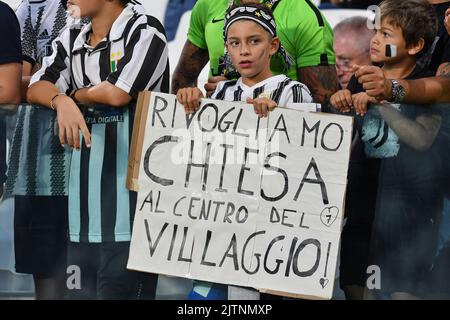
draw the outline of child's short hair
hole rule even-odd
[[[434,9],[431,4],[429,4],[427,0],[385,0],[380,3],[381,16],[381,20],[387,19],[388,22],[394,26],[399,27],[402,31],[407,47],[417,44],[422,37],[424,40],[424,47],[421,52],[416,55],[419,57],[424,54],[429,50],[433,43],[437,34],[437,17]]]

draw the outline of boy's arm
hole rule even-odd
[[[0,104],[8,103],[17,104],[21,103],[20,89],[21,69],[22,67],[20,63],[9,63],[5,64],[0,64]]]
[[[42,68],[33,75],[30,86],[27,93],[27,98],[28,102],[41,105],[49,108],[53,108],[57,113],[57,117],[59,130],[59,138],[62,145],[66,143],[70,146],[79,149],[80,147],[80,139],[79,132],[81,131],[85,140],[86,145],[90,147],[90,135],[82,114],[78,107],[73,100],[64,94],[71,88],[69,67],[70,63],[68,54],[70,38],[70,30],[68,30],[52,42],[53,54],[49,57],[44,58]]]
[[[419,104],[430,104],[450,101],[450,63],[442,63],[439,68],[436,77],[425,78],[414,80],[397,80],[404,89],[405,95],[403,102]],[[386,78],[383,72],[379,67],[371,66],[356,66],[356,74],[360,83],[362,84],[368,95],[373,97],[380,101],[386,100],[392,102],[392,85],[391,80]]]
[[[129,103],[133,99],[128,93],[107,81],[104,81],[99,84],[93,87],[80,89],[75,91],[73,95],[74,100],[80,103],[87,104],[99,104],[108,105],[114,107],[121,107]]]
[[[376,107],[385,121],[389,126],[398,136],[406,144],[418,151],[425,151],[430,148],[434,141],[441,125],[442,118],[437,114],[424,114],[420,115],[414,120],[408,118],[403,115],[399,111],[388,104],[376,105]]]
[[[165,81],[165,76],[168,60],[168,47],[164,35],[155,29],[146,28],[142,30],[138,28],[131,36],[125,50],[125,54],[119,62],[116,71],[112,72],[105,81],[89,88],[84,88],[76,91],[73,95],[76,101],[85,104],[99,104],[108,105],[114,107],[122,107],[137,98],[139,92],[145,90],[151,90],[154,86],[160,82]]]
[[[171,90],[173,94],[177,93],[179,89],[189,87],[197,87],[197,80],[200,74],[204,67],[208,62],[209,58],[208,51],[205,49],[200,48],[193,44],[187,39],[177,65],[172,78]]]
[[[339,88],[339,84],[335,67],[335,65],[330,65],[326,66],[303,67],[298,69],[297,72],[299,80],[307,86],[311,91],[313,97],[313,101],[317,103],[321,103],[323,105],[327,105],[329,102],[331,97]]]
[[[31,85],[27,93],[28,102],[55,109],[57,116],[59,131],[59,137],[61,145],[67,144],[79,150],[81,146],[79,132],[81,130],[87,147],[90,147],[90,135],[83,116],[79,108],[71,98],[60,92],[60,90],[51,82],[44,80],[40,80]]]
[[[187,38],[179,60],[172,77],[171,90],[173,94],[177,94],[178,90],[182,88],[192,87],[196,87],[198,78],[202,70],[209,60],[209,56],[208,49],[205,37],[205,31],[208,20],[208,14],[212,1],[197,0],[194,6],[191,13]]]

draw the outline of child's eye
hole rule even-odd
[[[260,39],[251,39],[250,42],[250,44],[254,45],[259,43],[260,41]]]
[[[235,47],[239,45],[239,42],[237,41],[233,41],[229,42],[229,45],[233,47]]]
[[[386,38],[390,36],[390,34],[386,32],[383,32],[383,37],[385,37]]]

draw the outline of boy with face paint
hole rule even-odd
[[[389,5],[390,1],[385,1],[381,8],[385,10],[381,12],[381,25],[375,30],[376,32],[371,41],[370,55],[372,63],[382,65],[382,69],[388,78],[396,79],[411,78],[413,75],[413,71],[417,71],[416,63],[421,56],[426,53],[433,43],[437,32],[437,28],[435,16],[427,3],[419,0],[418,4],[426,5],[428,10],[418,8],[414,16],[404,17],[400,20],[397,20],[398,13],[395,8]],[[331,97],[330,104],[335,108],[341,111],[347,112],[351,109],[355,110],[357,115],[364,115],[367,110],[368,103],[376,103],[376,100],[360,90],[356,90],[357,79],[354,77],[350,80],[349,87],[345,90],[340,90]],[[413,76],[417,79],[417,74]]]
[[[381,269],[383,282],[380,290],[393,299],[414,299],[423,295],[423,289],[420,285],[426,272],[431,266],[436,247],[436,222],[441,212],[442,200],[437,182],[438,170],[435,154],[434,143],[441,126],[441,115],[433,108],[426,106],[391,104],[374,104],[367,109],[368,104],[377,102],[365,93],[360,83],[353,76],[346,90],[341,90],[331,98],[331,103],[337,110],[349,112],[353,108],[356,114],[355,126],[359,136],[355,139],[350,162],[347,202],[347,221],[342,233],[341,260],[341,277],[346,276],[346,285],[360,286],[359,300],[364,298],[368,265],[376,265]],[[388,78],[399,79],[411,79],[432,76],[432,72],[423,69],[416,63],[419,57],[427,52],[433,43],[437,30],[436,19],[433,8],[424,0],[409,0],[405,1],[385,0],[380,4],[381,14],[381,23],[372,39],[370,52],[372,63],[380,65]],[[357,272],[363,271],[359,279],[349,277]],[[358,265],[351,263],[359,259]]]
[[[224,37],[227,54],[227,59],[230,59],[234,67],[241,77],[237,80],[221,81],[212,95],[213,99],[232,101],[245,101],[254,106],[255,113],[262,117],[266,117],[269,112],[279,105],[285,107],[289,103],[312,102],[312,97],[307,87],[301,83],[291,80],[284,75],[273,76],[270,66],[271,58],[277,54],[281,56],[288,70],[292,62],[289,55],[280,44],[279,40],[276,35],[276,28],[272,13],[262,5],[248,5],[231,7],[225,19]],[[181,89],[177,93],[178,100],[185,106],[186,113],[193,113],[198,110],[203,93],[197,88],[190,87]]]
[[[261,117],[267,117],[268,113],[278,106],[285,106],[289,103],[312,103],[312,97],[308,88],[302,83],[291,80],[284,75],[273,76],[270,66],[271,58],[278,53],[285,64],[286,70],[290,69],[290,57],[281,45],[277,35],[276,25],[271,11],[263,5],[248,4],[246,5],[234,6],[229,9],[225,17],[224,38],[228,57],[241,77],[237,80],[223,81],[219,82],[216,89],[212,95],[212,99],[231,101],[245,101],[253,106],[256,114]],[[190,299],[210,300],[227,299],[227,286],[198,281],[194,283],[194,288],[190,295]],[[184,105],[186,113],[190,114],[196,112],[199,108],[203,94],[200,89],[191,87],[178,89],[177,96],[180,103]],[[248,297],[253,295],[244,293]],[[241,289],[250,292],[251,290]]]

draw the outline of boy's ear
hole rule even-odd
[[[278,51],[280,46],[280,41],[278,37],[273,37],[271,41],[270,54],[271,56],[275,55]]]
[[[422,38],[420,38],[418,42],[414,44],[411,44],[408,49],[408,54],[412,56],[416,55],[417,54],[422,51],[425,45],[425,40]]]

